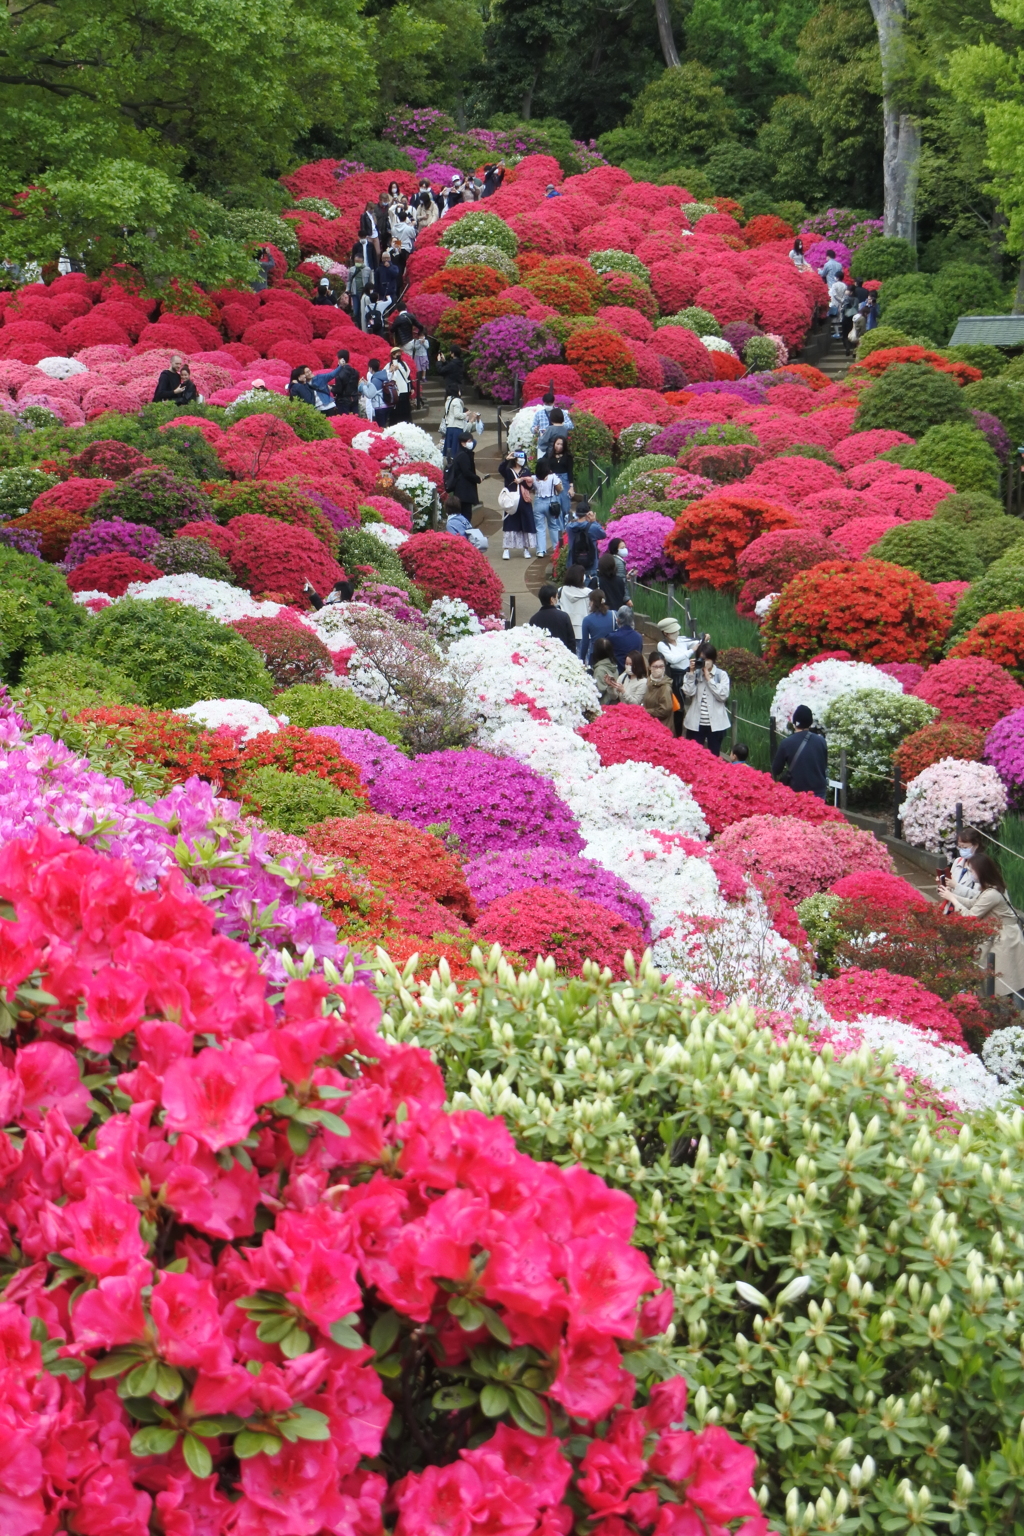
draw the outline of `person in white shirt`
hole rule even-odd
[[[664,636],[656,648],[665,660],[668,673],[673,685],[673,691],[678,699],[682,699],[682,684],[692,656],[701,641],[688,637],[682,637],[679,623],[674,618],[667,618],[658,622],[657,626]],[[683,735],[683,710],[677,710],[674,715],[673,728],[676,738]],[[710,640],[709,635],[701,638]]]
[[[547,535],[550,527],[553,550],[557,544],[561,529],[560,481],[553,472],[541,473],[542,465],[537,465],[534,481],[534,512],[537,534],[537,558],[543,558],[547,552]]]
[[[728,711],[725,706],[730,690],[730,680],[728,674],[717,667],[717,649],[705,639],[700,644],[691,659],[683,680],[683,691],[688,704],[683,717],[687,738],[707,747],[716,756],[720,755],[723,736],[730,723]]]

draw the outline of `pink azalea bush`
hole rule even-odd
[[[886,850],[874,837],[844,822],[830,822],[814,825],[787,817],[759,814],[734,822],[718,835],[715,846],[760,885],[770,885],[794,905],[813,894],[826,890],[845,875],[867,869],[892,869],[892,861]]]
[[[555,887],[604,907],[641,931],[645,939],[651,938],[652,913],[647,901],[623,879],[589,858],[573,856],[550,847],[524,848],[485,853],[470,862],[465,871],[467,882],[481,910],[502,897],[531,886]]]
[[[675,563],[665,555],[664,543],[674,526],[673,519],[653,510],[644,510],[611,519],[606,526],[606,538],[599,543],[600,552],[604,553],[610,540],[615,537],[621,538],[627,547],[626,564],[628,571],[640,580],[650,579],[661,580],[672,579],[675,571]]]
[[[942,717],[985,729],[992,726],[1005,715],[1024,707],[1024,690],[1007,670],[982,658],[948,658],[927,669],[912,689],[913,693],[940,710]]]
[[[941,1039],[966,1049],[959,1021],[936,994],[932,993],[912,977],[880,969],[866,970],[851,967],[837,977],[824,980],[817,989],[817,995],[833,1019],[851,1021],[864,1014],[895,1018],[922,1031],[932,1031]]]

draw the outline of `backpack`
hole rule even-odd
[[[590,566],[592,553],[591,544],[588,533],[589,524],[570,525],[567,530],[568,538],[568,564],[581,564],[585,569]]]
[[[397,405],[399,397],[398,391],[396,386],[392,381],[388,380],[382,386],[381,392],[384,403],[389,408]]]

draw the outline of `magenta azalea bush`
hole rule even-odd
[[[623,539],[628,552],[625,558],[627,571],[641,580],[649,579],[662,580],[672,579],[675,572],[674,562],[665,555],[664,546],[666,537],[672,532],[674,525],[673,519],[654,511],[638,511],[610,520],[606,527],[606,539],[599,544],[600,552],[604,552],[610,539],[617,537]]]
[[[336,742],[345,758],[356,765],[365,784],[369,787],[382,775],[402,766],[408,761],[405,755],[384,738],[371,730],[339,726],[318,726],[311,728],[311,734],[325,736]]]
[[[554,887],[602,906],[640,930],[645,940],[651,939],[653,917],[648,902],[624,880],[591,859],[575,856],[548,847],[528,848],[486,853],[471,861],[465,868],[467,882],[481,910],[502,897],[531,886]]]
[[[517,382],[521,382],[531,370],[547,361],[558,361],[561,354],[560,342],[551,330],[522,316],[506,316],[483,324],[473,335],[470,346],[470,374],[479,388],[499,401],[513,402]]]
[[[984,751],[984,761],[996,769],[1005,787],[1012,809],[1020,809],[1024,804],[1024,707],[1012,711],[994,724],[987,736]]]
[[[97,520],[88,527],[73,534],[67,550],[64,563],[70,571],[93,557],[115,553],[124,553],[143,560],[163,539],[157,528],[130,522],[120,518]]]
[[[444,829],[443,835],[456,844],[463,856],[472,859],[490,851],[525,845],[542,845],[560,848],[570,854],[580,852],[584,846],[575,818],[548,778],[525,765],[474,748],[425,754],[381,776],[370,789],[373,810],[409,821],[420,828]]]

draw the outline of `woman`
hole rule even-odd
[[[962,886],[956,888],[948,875],[942,882],[945,895],[955,909],[965,915],[998,926],[993,939],[983,941],[979,958],[982,967],[987,970],[990,955],[994,955],[996,995],[1014,996],[1020,1004],[1024,998],[1024,941],[1015,910],[1006,898],[1004,882],[998,865],[988,855],[978,852],[967,861],[977,882],[977,890],[967,893]]]
[[[589,593],[589,611],[583,622],[579,653],[585,665],[590,665],[592,645],[600,638],[609,639],[614,630],[614,619],[608,610],[603,592],[598,589],[592,589]]]
[[[625,582],[623,578],[618,572],[614,555],[606,551],[598,560],[598,582],[609,610],[616,613],[627,601]]]
[[[369,269],[375,269],[379,262],[381,249],[377,221],[377,210],[374,204],[368,203],[360,219],[358,230],[358,243],[364,263]]]
[[[791,261],[798,271],[808,270],[808,264],[805,259],[803,242],[801,238],[797,237],[793,242],[793,246],[788,254]]]
[[[547,461],[543,459],[538,462],[534,472],[534,514],[537,533],[537,558],[543,559],[547,552],[547,538],[550,530],[552,551],[556,550],[562,530],[557,479],[545,469]]]
[[[574,461],[564,436],[555,437],[550,447],[542,456],[538,465],[538,473],[551,474],[557,477],[559,484],[559,502],[562,522],[563,526],[571,511],[571,498],[574,493]]]
[[[565,577],[565,582],[559,594],[559,607],[568,614],[572,622],[578,649],[582,636],[583,623],[589,611],[590,590],[586,585],[585,571],[582,566],[573,564],[568,566]]]
[[[477,489],[482,478],[476,471],[474,455],[475,439],[472,431],[467,429],[462,432],[458,449],[453,459],[447,479],[447,491],[459,501],[461,515],[471,523],[473,508],[479,501]]]
[[[687,738],[708,747],[715,756],[720,756],[722,739],[731,722],[725,705],[730,691],[730,680],[728,674],[717,667],[717,648],[705,641],[697,648],[683,677],[683,692],[688,703],[684,716],[684,722]]]
[[[617,676],[617,664],[609,640],[600,637],[593,646],[592,655],[594,680],[599,690],[599,701],[603,708],[619,703],[619,692]]]
[[[413,210],[414,220],[417,232],[420,233],[438,220],[439,216],[439,211],[435,200],[429,191],[422,191],[416,199]]]
[[[623,669],[617,680],[621,702],[637,705],[643,705],[646,692],[648,675],[647,668],[641,651],[629,652],[623,661]]]
[[[288,397],[292,399],[298,399],[309,405],[316,406],[316,397],[312,385],[312,373],[308,366],[301,365],[292,369],[287,392]]]
[[[170,398],[175,404],[186,404],[199,400],[198,390],[191,376],[190,365],[187,361],[183,361],[179,370],[179,382],[172,390]]]
[[[948,877],[954,893],[969,901],[974,899],[979,889],[979,885],[970,862],[981,850],[979,834],[965,827],[958,839],[957,846],[957,854],[948,872]],[[946,912],[952,911],[952,906],[947,902],[942,909]],[[940,886],[943,884],[943,878],[937,876]]]
[[[411,371],[400,347],[392,347],[387,372],[397,392],[397,401],[393,407],[391,424],[411,421]]]
[[[517,450],[514,454],[503,459],[498,467],[504,482],[504,489],[498,498],[503,514],[503,559],[509,559],[512,549],[521,549],[525,558],[529,559],[536,545],[536,527],[533,508],[533,496],[534,478],[527,470],[525,450]]]
[[[659,655],[657,651],[651,651],[648,660],[648,677],[642,704],[646,711],[670,729],[674,707],[671,683],[667,674],[664,658]]]
[[[410,339],[403,345],[403,350],[415,371],[413,386],[415,394],[415,409],[422,409],[423,404],[422,395],[423,380],[429,368],[429,345],[422,326],[412,321]]]
[[[466,414],[460,391],[446,398],[441,420],[441,427],[443,434],[442,451],[444,459],[451,460],[458,453],[463,434],[468,431],[478,436],[482,433],[482,422],[478,413]]]
[[[628,551],[625,541],[618,537],[614,537],[607,543],[606,552],[614,558],[617,575],[624,581],[626,576],[626,559]]]

